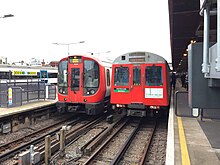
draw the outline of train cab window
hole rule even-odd
[[[84,88],[98,88],[99,86],[99,78],[100,76],[99,71],[99,67],[98,63],[93,60],[84,60],[84,74],[83,72],[84,78],[83,76],[84,84]]]
[[[106,70],[107,76],[107,86],[110,86],[110,73],[109,69]]]
[[[128,86],[129,78],[129,68],[127,67],[116,67],[114,71],[114,85],[117,86]]]
[[[66,59],[65,61],[61,61],[58,66],[58,86],[63,87],[67,87],[67,78],[68,74],[67,73],[68,62]]]
[[[141,84],[141,72],[140,68],[133,68],[133,85],[136,85],[137,86]]]
[[[146,84],[148,86],[161,86],[163,85],[162,74],[162,67],[160,66],[147,66],[145,70]]]

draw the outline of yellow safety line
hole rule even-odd
[[[177,117],[178,121],[179,135],[180,145],[181,153],[182,161],[182,165],[190,165],[190,161],[189,157],[188,150],[185,137],[184,130],[181,117]]]

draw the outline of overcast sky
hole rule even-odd
[[[74,43],[80,41],[84,41],[86,43],[70,45],[70,54],[83,54],[89,52],[102,52],[111,51],[111,53],[103,53],[99,54],[102,58],[109,57],[113,59],[119,55],[133,51],[146,51],[158,54],[162,56],[169,62],[171,62],[170,39],[169,25],[168,0],[158,0],[154,1],[150,0],[0,0],[0,16],[7,14],[14,14],[13,18],[0,18],[0,56],[8,57],[8,61],[17,62],[23,60],[27,61],[31,58],[38,58],[41,60],[50,61],[59,60],[68,55],[68,47],[64,45],[54,45],[51,43]]]

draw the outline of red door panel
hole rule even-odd
[[[140,66],[133,66],[131,69],[131,82],[130,89],[131,99],[131,103],[143,103],[143,82],[141,80],[142,71]]]
[[[69,64],[68,68],[69,80],[68,79],[69,85],[69,92],[68,90],[69,96],[69,101],[73,103],[77,103],[82,102],[82,92],[83,94],[82,87],[82,78],[83,68],[83,64],[81,63],[76,63],[72,64]]]
[[[165,92],[165,86],[166,80],[164,76],[164,69],[163,64],[145,64],[147,65],[143,65],[142,68],[144,71],[144,101],[145,105],[156,105],[160,106],[164,105],[164,100],[166,99]]]

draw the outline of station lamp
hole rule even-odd
[[[14,15],[10,14],[6,15],[5,15],[1,17],[0,18],[3,18],[14,17]]]

